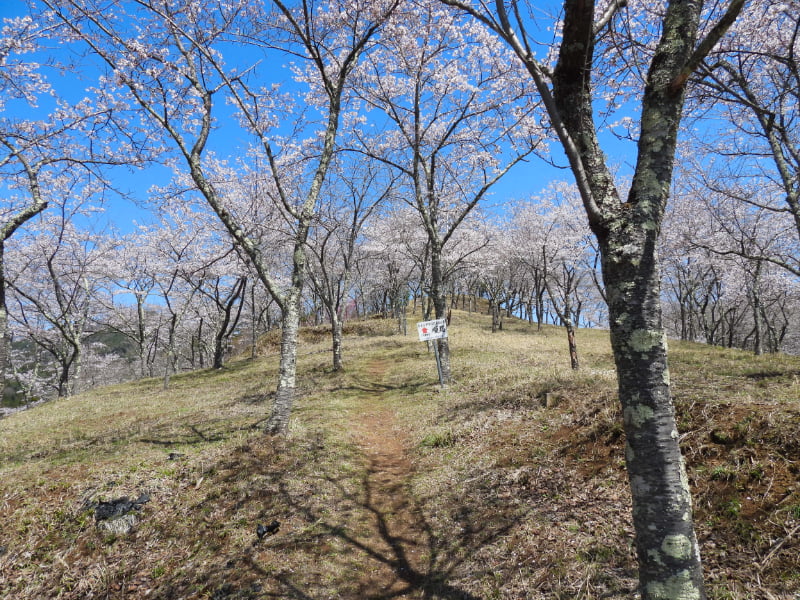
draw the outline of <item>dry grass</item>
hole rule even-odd
[[[181,374],[165,393],[159,380],[146,380],[52,403],[0,420],[0,597],[9,599],[160,598],[258,599],[263,598],[480,598],[534,599],[632,598],[636,580],[614,372],[606,333],[579,331],[580,372],[569,370],[564,331],[507,320],[504,331],[491,335],[489,317],[456,311],[450,328],[455,384],[439,391],[433,356],[415,338],[396,335],[389,321],[359,322],[346,331],[344,375],[330,372],[324,329],[307,330],[300,359],[301,385],[289,435],[284,439],[267,438],[258,430],[268,411],[277,361],[268,339],[264,359],[236,362],[222,371]],[[711,599],[796,600],[800,584],[800,490],[797,485],[800,454],[800,359],[756,356],[676,342],[671,351],[671,363],[678,415],[695,496]],[[114,535],[96,525],[90,502],[150,494],[131,533]],[[382,445],[406,456],[388,474],[364,444]],[[280,532],[257,543],[255,526],[278,519]],[[401,502],[391,505],[379,497],[390,492]]]

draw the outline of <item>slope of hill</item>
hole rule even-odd
[[[379,320],[351,324],[345,343],[346,373],[331,373],[325,335],[308,330],[300,357],[301,387],[288,437],[270,439],[258,430],[268,413],[278,359],[273,348],[257,361],[240,360],[219,372],[205,371],[176,376],[166,392],[157,379],[104,388],[0,419],[0,599],[156,598],[160,599],[369,598],[489,599],[632,598],[636,577],[615,378],[606,332],[579,331],[580,372],[570,371],[563,331],[507,320],[504,331],[491,335],[488,316],[455,311],[450,329],[455,384],[439,390],[433,356],[414,338],[393,334],[393,323]],[[800,357],[760,356],[676,342],[671,352],[672,377],[684,450],[689,464],[710,598],[797,600],[800,587]]]

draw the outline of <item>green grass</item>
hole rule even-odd
[[[268,415],[277,369],[274,333],[262,341],[262,359],[234,361],[223,370],[177,374],[166,392],[159,378],[104,388],[76,397],[55,401],[0,420],[0,598],[357,598],[391,594],[400,598],[630,598],[636,577],[616,380],[606,331],[578,331],[579,371],[570,370],[564,330],[506,319],[503,331],[492,335],[489,316],[455,310],[450,329],[454,383],[442,390],[438,385],[434,357],[413,336],[396,335],[393,321],[371,320],[349,324],[345,334],[345,373],[332,373],[325,328],[305,330],[299,358],[298,396],[286,438],[267,438],[260,429]],[[800,358],[752,354],[672,341],[669,358],[678,420],[693,489],[710,598],[788,597],[800,579],[800,548],[788,535],[800,522],[797,458],[800,453]],[[151,496],[131,534],[112,535],[96,526],[90,503],[144,492]],[[395,446],[405,461],[385,484],[363,440]],[[380,502],[381,485],[394,485],[406,507],[400,509]],[[256,543],[255,524],[280,520],[280,533]],[[375,424],[383,426],[377,439],[369,438]],[[401,546],[398,540],[412,537],[415,545]]]

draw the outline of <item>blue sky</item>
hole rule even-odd
[[[92,226],[102,228],[112,223],[123,232],[132,230],[136,222],[143,223],[153,220],[151,214],[129,200],[117,196],[110,197],[108,202],[104,207],[104,212],[92,222]],[[141,173],[132,173],[127,169],[116,169],[113,176],[115,184],[124,190],[142,198],[146,198],[146,187],[145,182],[152,182],[151,178],[143,177]],[[64,98],[77,100],[85,96],[84,90],[89,81],[78,81],[67,76],[59,76],[50,82],[57,88],[59,95]],[[20,0],[0,0],[0,20],[22,16],[27,13],[27,8],[24,2]],[[29,116],[31,109],[25,103],[9,104],[9,117],[15,117],[14,111],[20,111],[20,117]],[[48,106],[46,98],[41,101],[42,111],[46,110]]]
[[[484,209],[491,212],[502,212],[505,205],[510,201],[523,199],[539,192],[553,179],[573,180],[569,169],[558,169],[537,158],[531,158],[528,162],[519,164],[496,185],[483,204]],[[121,170],[114,175],[115,183],[136,197],[145,201],[150,185],[167,183],[169,175],[165,168],[151,168],[145,173],[131,174]],[[105,218],[122,232],[129,231],[133,226],[134,220],[141,223],[151,220],[150,214],[129,201],[118,198],[110,201],[106,208]],[[0,18],[23,15],[26,11],[26,5],[20,0],[1,0],[0,5]],[[91,83],[91,77],[84,81],[73,81],[61,80],[56,82],[65,96],[81,97],[85,85]],[[607,138],[607,145],[618,153],[622,146],[612,138]],[[554,159],[556,163],[566,166],[566,161],[562,155]],[[558,149],[557,143],[550,146]]]

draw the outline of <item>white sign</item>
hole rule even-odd
[[[447,337],[447,325],[445,319],[436,319],[438,320],[426,321],[417,323],[417,327],[420,341],[425,341]]]

